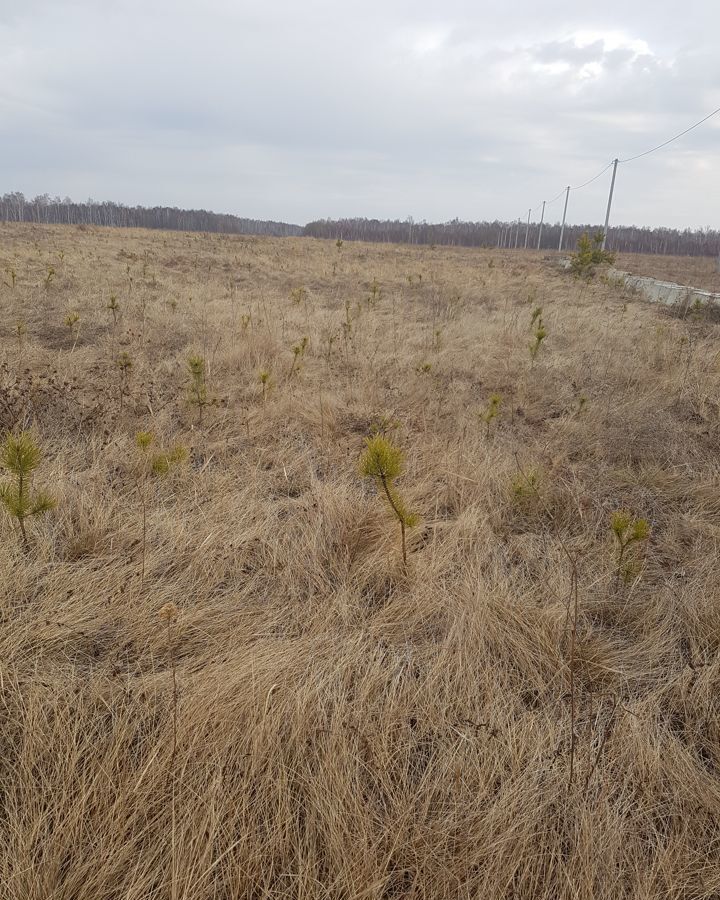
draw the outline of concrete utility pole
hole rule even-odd
[[[546,202],[545,199],[542,203],[542,208],[540,224],[538,238],[537,247],[538,251],[540,248],[542,233],[543,228],[544,216]]]
[[[526,250],[528,246],[529,230],[531,213],[531,209],[529,209],[528,214],[525,238],[524,247]]]
[[[570,190],[570,185],[566,189],[566,193],[563,216],[560,234],[558,251],[562,251],[563,240],[569,196]]]
[[[520,219],[518,219],[516,224],[515,237],[514,245],[514,249],[517,249],[518,245],[519,235]]]
[[[617,157],[613,162],[613,169],[610,189],[603,233],[602,250],[605,251],[608,233],[608,227],[610,215],[613,196],[616,175],[618,163]]]

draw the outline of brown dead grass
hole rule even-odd
[[[0,896],[14,900],[114,900],[258,898],[717,898],[720,891],[720,614],[717,325],[673,319],[606,284],[580,285],[533,255],[353,244],[87,229],[1,226],[0,263],[17,271],[17,288],[2,287],[0,429],[32,427],[47,453],[36,479],[59,497],[58,510],[32,525],[29,556],[3,516],[0,592]],[[424,522],[410,534],[408,575],[402,571],[396,524],[356,466],[373,423],[385,426],[408,454],[402,493]],[[149,487],[147,571],[141,590],[141,513],[135,483],[137,430],[190,448],[189,464]],[[653,529],[634,580],[617,588],[608,516],[620,506],[649,519]],[[570,704],[569,567],[563,546],[579,558],[574,780],[569,784]],[[199,427],[186,399],[186,359],[192,351],[207,357],[213,405]],[[529,318],[533,306],[542,305],[549,335],[532,371],[529,366]],[[121,414],[113,356],[122,350],[134,363]],[[493,391],[503,395],[502,414],[487,437],[477,415]],[[538,474],[539,495],[513,495],[519,465]],[[311,341],[300,371],[291,381],[292,346],[305,334]],[[62,322],[71,308],[82,317],[75,350]],[[269,367],[276,385],[263,405],[257,373]],[[159,612],[170,601],[180,610],[169,637]],[[106,302],[116,292],[122,317],[114,336]],[[178,684],[177,747],[173,748],[173,659]],[[376,305],[367,303],[373,278],[382,289]],[[307,302],[293,303],[291,290],[306,287]],[[22,318],[28,333],[20,344],[13,328]]]

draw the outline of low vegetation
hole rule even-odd
[[[25,900],[121,900],[542,898],[714,898],[720,893],[720,643],[718,326],[643,303],[607,279],[578,280],[535,253],[157,232],[0,224],[0,415],[2,516],[0,520],[0,896]]]

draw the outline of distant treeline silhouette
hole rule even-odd
[[[167,207],[126,206],[118,203],[89,200],[82,203],[45,194],[29,200],[20,191],[0,196],[0,221],[107,226],[275,236],[307,236],[316,238],[452,246],[521,248],[525,246],[526,225],[498,221],[466,222],[457,219],[443,223],[358,218],[317,220],[302,226],[288,223],[245,218],[202,210],[189,210]],[[720,254],[720,231],[712,229],[681,230],[659,227],[618,226],[610,229],[608,245],[613,251],[698,256],[715,256]],[[583,231],[593,233],[601,229],[599,225],[566,225],[563,244],[564,249],[574,248]],[[560,225],[547,223],[543,227],[540,246],[545,251],[558,249]],[[528,248],[537,248],[539,225],[532,223],[528,235]]]
[[[499,222],[468,222],[457,220],[439,224],[423,222],[353,218],[336,220],[320,220],[308,223],[303,230],[304,236],[348,240],[484,247],[516,247],[525,247],[526,224]],[[707,229],[681,230],[659,227],[618,226],[609,228],[608,248],[622,252],[628,252],[698,256],[713,256],[720,254],[720,231]],[[583,232],[593,233],[602,230],[602,226],[586,224],[565,226],[563,249],[574,248]],[[540,245],[542,250],[558,250],[561,225],[544,223]],[[528,248],[537,248],[539,227],[537,223],[529,225]]]
[[[187,210],[178,208],[130,206],[111,202],[101,202],[90,199],[83,203],[42,195],[28,201],[21,192],[6,193],[0,200],[0,220],[49,224],[93,225],[115,227],[136,227],[140,228],[278,236],[300,236],[303,230],[301,226],[280,222],[249,219],[227,214],[219,214],[203,210]]]

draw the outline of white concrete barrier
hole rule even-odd
[[[627,287],[637,291],[650,301],[670,305],[680,304],[688,306],[699,305],[720,305],[720,293],[715,293],[700,289],[671,282],[663,281],[649,277],[636,275],[610,267],[607,272],[609,278],[618,280]]]

